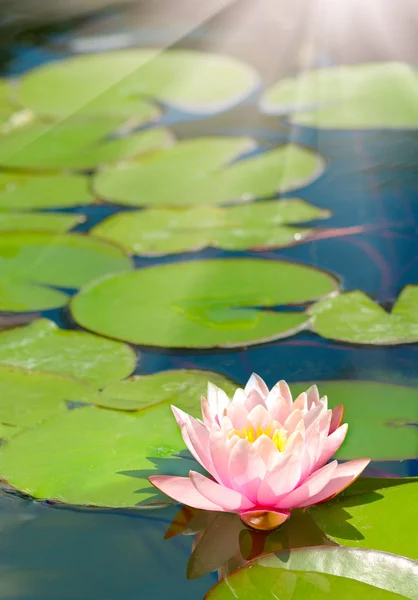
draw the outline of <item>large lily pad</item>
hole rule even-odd
[[[91,387],[80,381],[53,374],[28,371],[18,368],[4,365],[0,365],[0,395],[2,399],[0,406],[0,422],[9,425],[25,428],[34,426],[55,415],[68,412],[67,402],[95,403],[96,399],[96,391]]]
[[[82,327],[107,336],[139,344],[169,347],[231,347],[268,341],[291,335],[306,325],[307,317],[304,312],[266,310],[278,305],[301,304],[330,293],[336,289],[338,283],[328,274],[306,266],[278,261],[251,259],[221,259],[167,264],[139,270],[133,273],[104,279],[88,286],[71,301],[71,310],[74,318]]]
[[[395,303],[390,314],[360,291],[349,292],[338,296],[321,301],[311,308],[312,320],[312,329],[321,336],[346,342],[359,344],[392,345],[406,343],[413,343],[418,341],[418,286],[410,285],[405,287]]]
[[[190,459],[170,456],[184,450],[184,444],[169,404],[171,398],[179,408],[198,414],[201,394],[205,393],[208,380],[214,381],[228,390],[232,382],[213,373],[192,371],[189,379],[185,370],[178,376],[173,373],[146,376],[142,384],[139,380],[111,388],[93,401],[124,409],[127,401],[136,408],[148,406],[144,393],[149,393],[154,404],[160,391],[162,402],[146,410],[127,412],[91,407],[82,407],[68,411],[36,428],[14,437],[5,445],[0,448],[0,476],[16,488],[37,498],[49,498],[72,504],[83,504],[114,507],[127,507],[155,505],[157,493],[148,481],[148,476],[157,472],[168,474],[186,475],[194,463]],[[174,389],[168,390],[169,382]],[[161,500],[167,504],[167,497]]]
[[[265,557],[251,563],[221,580],[206,596],[207,600],[264,600],[268,598],[280,598],[280,600],[319,600],[323,598],[337,598],[341,600],[394,600],[404,598],[417,600],[418,567],[415,562],[403,557],[377,551],[346,548],[319,547],[298,549],[282,552]]]
[[[322,128],[353,129],[388,128],[418,128],[418,73],[413,67],[402,63],[374,63],[355,65],[342,65],[304,72],[292,78],[283,79],[266,91],[261,101],[262,110],[270,114],[291,114],[291,121],[304,125]]]
[[[94,199],[89,189],[89,178],[79,175],[36,175],[2,172],[0,176],[0,210],[21,211],[42,209],[70,207],[91,204]]]
[[[143,120],[155,118],[155,107],[144,101],[152,98],[180,109],[192,112],[215,112],[229,108],[247,96],[258,84],[258,77],[254,70],[237,60],[226,56],[185,50],[169,50],[139,49],[80,56],[41,66],[23,77],[18,96],[21,104],[40,114],[61,118],[75,115],[102,116],[138,116]]]
[[[163,148],[171,143],[171,137],[165,129],[151,129],[129,135],[118,135],[122,130],[123,123],[116,119],[86,121],[68,120],[56,123],[31,122],[25,126],[12,129],[0,136],[0,167],[39,170],[53,170],[66,169],[83,170],[95,168],[99,165],[112,163]]]
[[[109,340],[84,332],[60,330],[54,322],[47,319],[39,319],[26,326],[0,333],[0,364],[12,365],[31,370],[37,370],[51,372],[69,376],[83,380],[97,387],[102,387],[126,377],[136,368],[136,354],[130,347],[122,343]]]
[[[65,232],[71,229],[85,220],[85,216],[78,214],[58,214],[46,213],[42,214],[20,213],[8,213],[6,214],[0,213],[0,232],[9,231],[32,231],[55,232]]]
[[[375,490],[363,493],[360,487],[358,496],[350,489],[350,495],[341,494],[333,500],[310,509],[312,517],[330,539],[339,544],[360,548],[372,548],[377,550],[399,554],[415,560],[418,559],[418,549],[413,531],[416,518],[416,508],[418,501],[418,480],[412,482],[386,487],[384,480],[381,485],[376,481]]]
[[[64,288],[78,288],[92,279],[106,274],[130,270],[132,266],[131,262],[121,249],[108,243],[78,234],[54,234],[33,232],[7,233],[0,235],[0,262],[1,266],[0,289],[0,310],[17,312],[39,310],[61,306],[65,304],[68,298],[66,293],[52,289],[48,286]]]
[[[154,155],[150,160],[128,163],[104,170],[95,176],[94,187],[98,195],[105,199],[128,205],[139,206],[181,206],[217,204],[246,200],[257,197],[268,197],[303,186],[320,174],[323,168],[323,160],[319,155],[307,149],[291,144],[279,147],[228,165],[231,160],[237,157],[255,143],[246,138],[213,137],[182,141],[172,148]]]
[[[330,216],[328,212],[297,198],[259,202],[225,208],[217,207],[199,207],[186,210],[166,209],[153,209],[130,212],[123,212],[112,216],[97,225],[90,231],[94,236],[118,243],[133,253],[143,255],[158,255],[195,250],[210,246],[231,250],[242,250],[254,248],[273,248],[291,245],[304,240],[312,234],[313,230],[301,227],[293,227],[285,224],[309,221]]]
[[[218,373],[206,371],[180,369],[165,371],[149,375],[135,376],[125,380],[116,382],[107,386],[99,395],[98,405],[121,410],[134,411],[146,409],[158,405],[174,405],[197,417],[201,417],[200,400],[201,396],[206,393],[208,381],[222,388],[227,393],[232,395],[237,386]]]
[[[12,105],[10,101],[10,89],[7,80],[0,80],[0,125],[8,121],[12,115],[15,109]]]
[[[336,455],[340,459],[349,459],[369,457],[373,460],[402,460],[416,457],[417,439],[416,426],[418,422],[417,403],[418,393],[417,389],[404,386],[367,381],[322,381],[291,384],[292,390],[297,394],[305,390],[314,383],[318,384],[321,395],[327,395],[329,404],[332,408],[343,403],[345,412],[344,420],[349,426],[346,439]]]

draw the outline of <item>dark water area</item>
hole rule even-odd
[[[204,120],[198,120],[178,111],[168,110],[159,124],[169,126],[179,138],[210,134],[251,135],[264,147],[292,141],[316,150],[326,161],[325,171],[316,181],[300,191],[301,197],[315,205],[331,210],[333,215],[326,223],[326,232],[319,229],[312,241],[280,250],[256,252],[228,252],[212,249],[160,258],[135,258],[136,268],[154,264],[231,256],[253,256],[305,263],[333,273],[341,280],[345,291],[360,289],[389,310],[405,284],[418,284],[418,131],[323,131],[291,126],[258,112],[258,91],[237,108]],[[165,541],[164,534],[176,512],[176,508],[125,513],[53,507],[4,492],[0,497],[0,599],[39,600],[62,598],[92,600],[136,600],[148,598],[182,600],[202,598],[217,580],[216,572],[190,582],[186,580],[186,567],[192,546],[193,536],[181,536]],[[267,344],[231,350],[185,351],[139,347],[136,374],[149,374],[168,369],[204,369],[217,371],[242,384],[255,372],[260,373],[270,387],[280,378],[290,381],[366,380],[417,386],[418,344],[392,347],[357,346],[329,341],[306,330],[290,338]],[[35,66],[71,54],[71,42],[80,37],[79,29],[94,27],[99,31],[101,22],[107,35],[119,34],[125,22],[115,8],[107,13],[85,17],[66,23],[58,22],[34,28],[30,36],[14,33],[3,39],[0,60],[2,76],[16,76]],[[368,468],[371,475],[418,476],[418,461],[410,461],[375,463]],[[94,205],[62,211],[83,213],[89,218],[75,230],[86,231],[113,213],[128,209],[112,205]],[[189,34],[179,45],[183,47],[215,47],[219,30],[210,27],[210,22]],[[134,32],[137,45],[166,45],[165,31],[157,27],[139,27]],[[57,309],[43,313],[64,328],[74,328],[67,310]],[[320,48],[316,56],[317,64],[339,60]],[[243,43],[245,59],[251,62],[251,48]]]

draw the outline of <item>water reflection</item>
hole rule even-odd
[[[338,545],[328,538],[324,532],[315,522],[311,514],[307,511],[302,509],[293,511],[291,518],[283,525],[276,530],[268,532],[258,531],[250,528],[242,522],[237,514],[209,512],[186,507],[182,507],[171,523],[164,538],[169,539],[179,535],[194,535],[192,551],[187,566],[187,579],[197,579],[213,571],[218,571],[218,577],[221,578],[250,561],[265,555],[293,548],[317,546],[333,546]]]

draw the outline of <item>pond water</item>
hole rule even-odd
[[[157,126],[167,128],[179,143],[211,135],[240,140],[249,137],[258,143],[251,147],[239,141],[238,150],[213,149],[216,157],[224,151],[226,156],[203,185],[180,156],[170,169],[141,177],[149,177],[137,203],[131,201],[142,181],[136,174],[128,190],[120,182],[129,176],[106,172],[96,187],[107,200],[33,206],[47,213],[75,216],[71,231],[84,237],[97,227],[96,240],[113,244],[111,259],[100,246],[91,250],[77,241],[79,254],[72,257],[64,241],[62,258],[31,264],[30,253],[40,243],[40,257],[52,250],[52,256],[62,256],[53,235],[59,230],[49,225],[50,238],[44,244],[23,235],[9,246],[11,225],[1,225],[7,261],[14,252],[17,260],[29,260],[30,270],[45,269],[41,276],[25,275],[21,262],[1,267],[4,299],[0,299],[5,330],[9,317],[47,318],[64,330],[88,331],[131,344],[134,352],[116,346],[97,351],[111,357],[83,376],[89,384],[101,389],[130,375],[152,374],[179,369],[212,371],[242,386],[253,372],[259,373],[270,387],[280,378],[296,384],[301,382],[375,382],[371,407],[365,416],[347,392],[349,427],[358,428],[361,447],[358,456],[351,448],[340,458],[358,458],[371,449],[372,461],[365,474],[370,477],[418,477],[418,462],[410,448],[416,447],[417,407],[402,394],[416,391],[418,305],[411,300],[408,317],[410,320],[398,328],[373,315],[355,325],[354,332],[331,318],[308,329],[303,322],[306,308],[337,286],[344,292],[359,290],[387,311],[391,311],[404,286],[418,284],[418,115],[413,128],[361,124],[314,128],[260,110],[261,85],[250,85],[238,93],[238,100],[227,100],[225,111],[187,110],[187,102],[167,100]],[[53,433],[34,434],[34,457],[9,457],[0,465],[0,474],[23,493],[14,492],[5,485],[0,497],[0,599],[41,600],[48,598],[119,600],[121,598],[201,599],[218,581],[219,556],[210,568],[195,567],[201,577],[186,579],[186,571],[193,544],[193,535],[163,538],[178,511],[178,505],[157,510],[50,505],[56,497],[42,490],[64,490],[62,497],[77,505],[78,483],[86,493],[98,456],[91,453],[85,472],[66,470],[71,461],[59,458],[51,472],[46,465],[57,448]],[[155,214],[148,225],[131,232],[125,225],[100,230],[101,223],[147,205],[151,210],[163,207],[166,196],[172,211],[177,198],[185,194],[189,210],[208,194],[224,207],[237,198],[225,197],[225,189],[241,189],[231,175],[215,183],[216,171],[243,158],[250,161],[289,142],[310,153],[290,160],[316,160],[312,165],[289,167],[291,177],[280,196],[300,198],[320,211],[282,221],[298,229],[284,232],[287,242],[266,239],[264,214],[190,213],[186,224],[173,225],[179,214]],[[174,24],[128,27],[129,15],[121,9],[66,26],[50,25],[39,40],[14,39],[1,76],[18,78],[41,66],[73,56],[78,51],[169,46],[187,20],[182,14]],[[257,69],[265,85],[273,85],[281,76],[297,74],[306,68],[281,47],[283,63],[275,68],[272,53],[260,48],[260,29],[249,26],[246,34],[219,18],[193,29],[173,45],[174,48],[229,54]],[[43,135],[48,136],[48,125],[12,151],[6,136],[0,142],[0,165],[15,178],[16,172],[32,173],[39,168],[45,176],[77,170],[92,178],[102,160],[76,144],[58,165],[62,138],[58,138],[49,155],[40,142]],[[170,266],[209,259],[285,261],[315,268],[288,275],[278,270],[276,285],[259,262],[247,286],[244,275],[237,274],[241,286],[249,288],[239,293],[227,274],[196,269],[170,272]],[[30,342],[24,332],[18,342],[0,338],[0,363],[77,376],[66,363],[73,355],[76,367],[93,360],[94,346],[78,354],[81,343],[75,341],[52,369],[53,359],[38,348],[24,356],[9,358],[12,346]],[[164,275],[108,290],[106,275],[168,265]],[[12,269],[17,269],[24,285],[35,283],[66,295],[65,301],[43,300],[31,288],[17,288]],[[272,190],[257,194],[268,177],[276,191],[277,183],[267,165],[248,183],[250,196],[273,198]],[[324,45],[311,51],[310,68],[345,63],[336,50],[324,54]],[[274,323],[250,334],[255,311],[244,309],[265,306]],[[317,274],[311,293],[274,288]],[[55,109],[60,126],[75,127],[63,111],[57,85],[47,90],[58,98]],[[49,93],[37,94],[35,82],[27,97],[27,106],[48,106]],[[391,60],[366,48],[349,63]],[[164,448],[139,469],[151,469],[165,458]],[[364,313],[364,304],[349,306],[346,321]],[[59,400],[91,403],[66,389]],[[166,239],[165,229],[179,229],[167,247],[154,240]],[[235,227],[239,231],[233,245],[220,229]],[[0,423],[31,428],[31,422],[10,422],[0,413]],[[57,430],[65,445],[77,430]],[[202,234],[202,223],[214,230],[210,245]],[[165,152],[161,140],[147,142],[154,152]],[[117,152],[108,164],[133,156]],[[186,316],[193,325],[182,329],[177,320]],[[10,209],[0,193],[0,206],[6,215]],[[120,244],[132,252],[131,264],[127,260]],[[105,277],[97,286],[83,288],[92,280]],[[177,181],[191,175],[188,188]],[[35,228],[16,223],[23,232]],[[229,549],[226,535],[218,542]],[[103,131],[112,139],[115,127]],[[352,394],[363,398],[360,385]],[[249,235],[248,245],[236,240]],[[163,290],[157,298],[148,290]],[[27,123],[18,123],[17,129],[25,130]],[[164,427],[156,417],[155,429]],[[303,35],[295,36],[303,48]],[[365,116],[373,122],[373,111]]]

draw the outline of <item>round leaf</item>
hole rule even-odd
[[[56,232],[66,232],[85,220],[84,215],[74,214],[52,214],[48,213],[44,214],[10,213],[4,214],[0,213],[0,232],[7,231],[33,231]]]
[[[349,459],[369,457],[373,460],[402,460],[416,457],[416,445],[417,403],[417,390],[409,387],[368,381],[322,381],[317,382],[321,396],[327,395],[329,406],[333,408],[340,404],[344,404],[344,420],[349,426],[347,436],[343,444],[336,454],[336,458]],[[314,382],[291,384],[292,390],[296,395],[309,388]]]
[[[337,598],[341,600],[394,600],[404,598],[417,600],[418,572],[417,563],[406,558],[381,552],[349,548],[317,547],[291,550],[262,558],[233,573],[220,581],[206,596],[207,600],[263,600],[270,597],[282,600],[319,600],[323,598]]]
[[[328,537],[339,544],[361,548],[368,548],[402,555],[414,559],[418,559],[418,549],[413,531],[416,520],[416,508],[418,501],[418,481],[401,484],[403,480],[398,480],[396,485],[385,487],[385,482],[376,482],[374,491],[362,492],[361,488],[357,489],[360,493],[356,496],[354,488],[349,495],[343,493],[330,502],[311,508],[310,511],[315,521]]]
[[[25,368],[51,372],[74,377],[85,381],[97,387],[103,387],[108,384],[126,377],[136,368],[136,354],[127,345],[83,332],[60,330],[53,321],[45,319],[39,319],[26,326],[0,333],[0,364],[7,364]]]
[[[18,96],[21,104],[40,114],[61,118],[65,118],[71,115],[134,117],[143,121],[155,118],[155,108],[143,99],[153,98],[182,110],[200,113],[221,111],[232,106],[248,95],[258,83],[258,77],[254,70],[237,60],[226,56],[185,50],[170,50],[138,49],[79,56],[41,66],[23,77]]]
[[[0,173],[0,210],[21,211],[54,208],[60,208],[92,204],[94,198],[89,190],[89,179],[80,175],[43,175],[45,176],[14,173]]]
[[[28,371],[14,367],[0,365],[0,395],[2,399],[0,407],[0,422],[10,425],[25,428],[34,426],[46,419],[58,414],[68,412],[67,403],[72,402],[92,403],[97,399],[95,390],[83,382],[53,374]]]
[[[134,411],[149,408],[156,405],[174,405],[196,417],[201,417],[200,402],[201,395],[206,395],[208,380],[221,388],[227,393],[232,395],[236,388],[234,384],[219,374],[207,371],[189,370],[176,370],[174,371],[166,371],[149,375],[134,376],[124,381],[119,381],[107,386],[99,395],[98,405],[106,407],[123,410]]]
[[[253,259],[220,259],[161,265],[94,282],[88,286],[71,301],[71,309],[74,319],[83,327],[107,336],[139,344],[169,347],[231,347],[268,341],[291,335],[306,325],[307,318],[304,313],[288,311],[279,312],[265,309],[279,305],[303,303],[334,291],[338,284],[329,274],[304,266],[285,262]]]
[[[261,110],[270,114],[291,114],[292,122],[313,127],[338,129],[405,128],[418,128],[418,73],[411,65],[395,62],[385,63],[381,62],[355,65],[342,65],[303,72],[295,77],[281,80],[266,91],[261,100]]]
[[[94,185],[97,194],[105,199],[128,205],[139,206],[181,206],[219,204],[259,197],[273,196],[278,193],[301,187],[320,174],[323,169],[323,160],[318,154],[296,145],[286,145],[238,161],[231,165],[227,164],[255,144],[247,138],[212,137],[186,140],[163,152],[159,152],[149,159],[106,169],[95,176]]]
[[[418,341],[418,286],[406,286],[389,314],[381,307],[360,291],[351,292],[321,301],[312,307],[310,311],[313,317],[312,322],[312,329],[321,336],[328,338],[351,343],[381,345],[391,345],[407,343],[413,343]]]
[[[3,233],[0,239],[1,276],[0,281],[0,310],[20,312],[18,311],[39,310],[61,306],[67,302],[66,293],[50,289],[46,286],[69,288],[77,288],[92,279],[111,273],[126,271],[132,268],[131,262],[121,249],[108,243],[78,234],[23,233]]]
[[[296,223],[327,217],[329,213],[298,199],[285,199],[280,201],[266,201],[224,208],[218,207],[200,207],[181,211],[174,209],[153,209],[119,213],[104,220],[90,231],[93,235],[119,244],[135,254],[144,255],[159,255],[178,252],[191,251],[209,246],[232,250],[242,250],[254,248],[273,248],[287,246],[301,241],[310,235],[313,230],[283,225],[287,223]]]
[[[12,129],[0,136],[0,167],[39,170],[69,169],[82,170],[95,168],[99,165],[112,163],[165,147],[171,143],[171,138],[167,131],[162,129],[151,129],[129,135],[118,136],[122,123],[115,119],[83,121],[69,119],[58,123],[49,124],[41,122],[34,122],[21,127]]]

